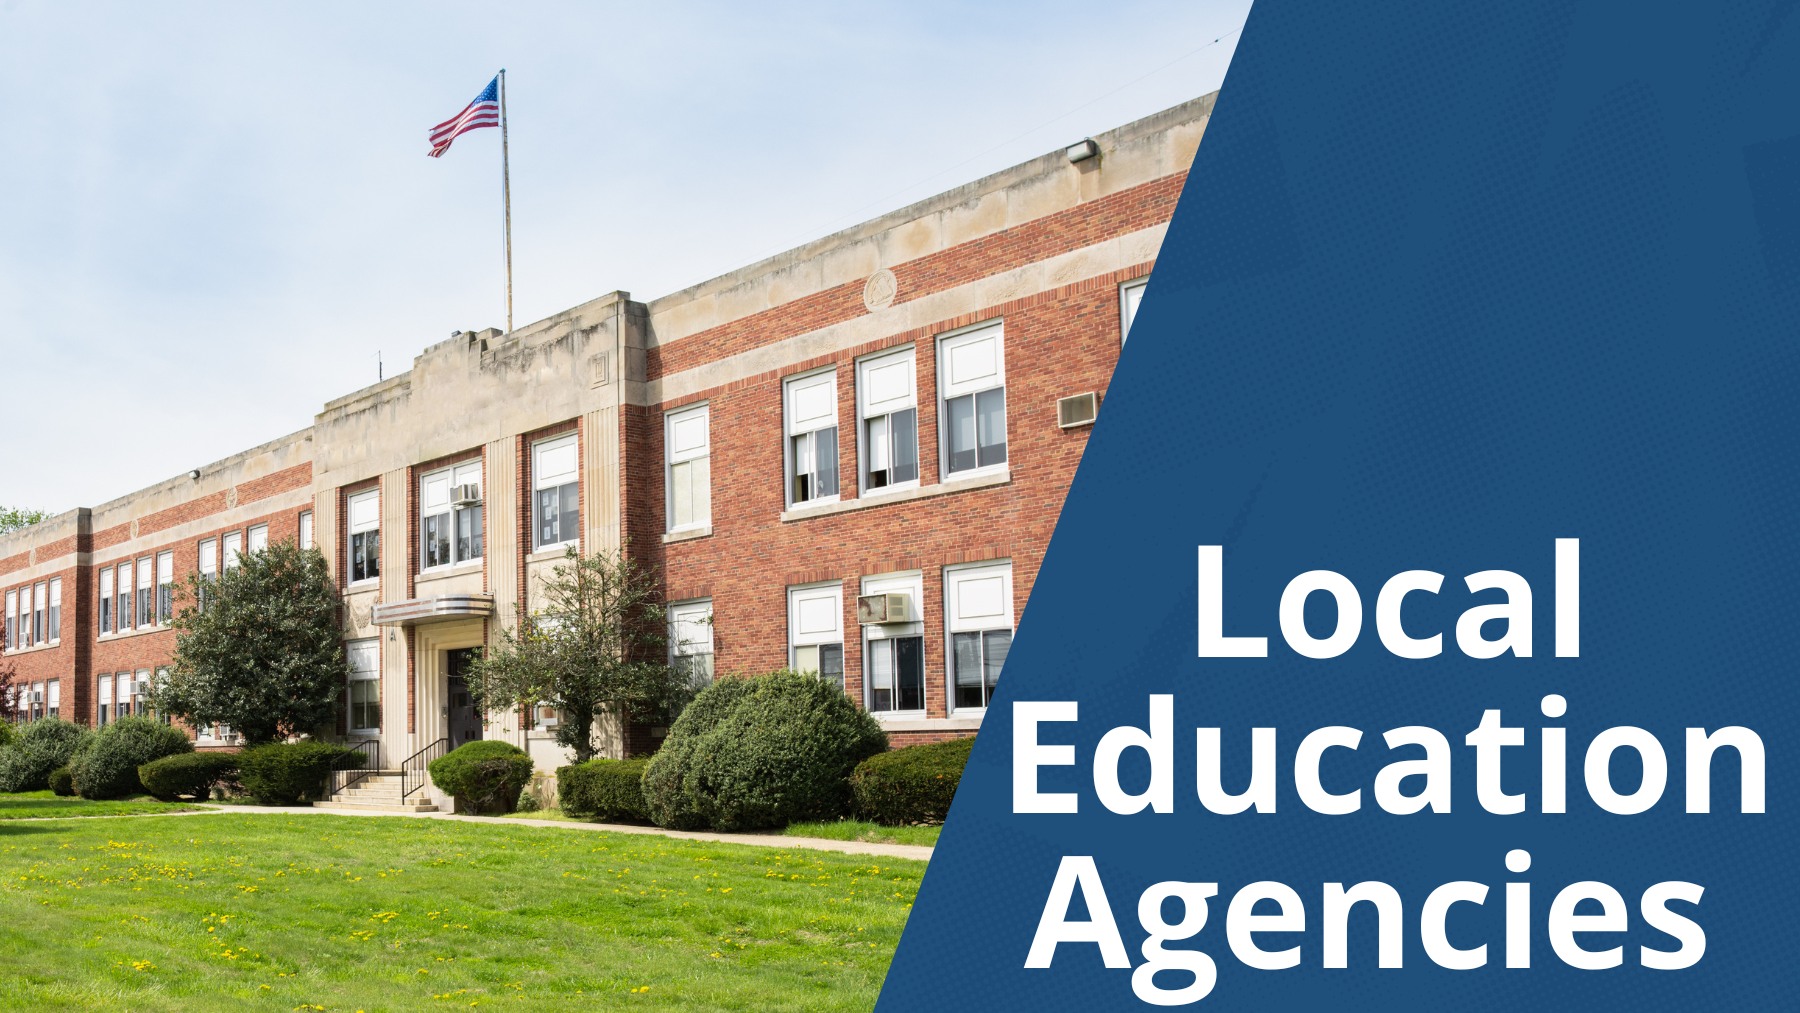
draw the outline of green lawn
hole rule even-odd
[[[393,818],[225,813],[174,818],[0,823],[0,1008],[42,1010],[328,1010],[348,1013],[500,1005],[510,1010],[624,1009],[739,1010],[866,1010],[872,1007],[925,867],[922,862],[557,828]]]
[[[72,797],[58,796],[48,790],[35,792],[0,795],[0,820],[13,820],[45,818],[138,815],[187,812],[202,810],[205,806],[162,803],[148,796],[139,796],[123,801],[93,801]]]
[[[784,831],[785,835],[836,840],[928,846],[935,846],[942,826],[915,826],[893,827],[853,820],[791,824]]]

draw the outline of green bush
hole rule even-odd
[[[870,757],[858,765],[849,780],[854,799],[855,814],[860,818],[888,826],[941,824],[946,817],[974,742],[973,736],[941,742],[911,746]]]
[[[140,766],[138,773],[140,781],[149,793],[164,801],[173,801],[183,798],[204,800],[209,797],[214,786],[222,781],[235,779],[239,765],[238,754],[221,752],[195,752],[169,756]]]
[[[79,725],[56,718],[46,718],[28,724],[18,731],[16,740],[9,746],[0,747],[0,792],[42,791],[49,787],[48,780],[50,772],[69,764],[81,746],[91,738],[92,733]]]
[[[70,771],[67,766],[62,766],[51,772],[48,776],[49,789],[59,796],[69,797],[75,795]]]
[[[847,813],[851,799],[847,777],[861,761],[887,749],[887,736],[875,719],[850,700],[838,686],[812,676],[785,670],[750,679],[720,681],[701,693],[674,724],[662,749],[650,760],[643,782],[647,806],[658,824],[687,830],[698,824],[728,831],[778,826],[797,821],[834,819]]]
[[[12,745],[16,742],[18,734],[12,722],[0,720],[0,748]]]
[[[133,716],[121,718],[103,728],[77,752],[69,766],[75,789],[81,797],[88,799],[113,799],[143,793],[144,787],[138,778],[138,767],[163,757],[192,751],[192,744],[181,730],[147,717]]]
[[[642,783],[649,759],[614,760],[597,759],[584,764],[559,768],[557,772],[559,806],[565,814],[582,818],[650,820],[650,812],[646,804]]]
[[[529,785],[521,790],[516,801],[515,812],[534,812],[539,811],[541,807],[536,797],[532,792]]]
[[[476,814],[484,812],[512,812],[523,786],[529,781],[534,765],[530,757],[517,747],[503,741],[483,739],[470,742],[433,761],[429,768],[432,783],[441,791],[456,798],[458,810]]]
[[[250,747],[236,754],[240,780],[245,790],[260,804],[286,806],[304,800],[321,800],[328,786],[327,780],[334,765],[348,761],[353,754],[360,758],[361,754],[346,748],[321,742],[302,741],[294,743],[271,743]]]

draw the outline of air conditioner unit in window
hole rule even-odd
[[[1095,393],[1090,392],[1060,399],[1057,403],[1059,426],[1063,428],[1069,428],[1093,423],[1097,416],[1097,399]]]
[[[481,503],[480,487],[478,483],[470,483],[456,486],[453,491],[453,504],[460,507],[477,505]]]
[[[859,596],[857,600],[857,614],[859,624],[867,625],[872,624],[899,623],[908,621],[908,595],[903,592],[889,592],[870,595]]]

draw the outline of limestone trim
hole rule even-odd
[[[148,551],[191,540],[274,514],[305,509],[315,504],[311,486],[303,486],[260,500],[160,530],[123,543],[115,544],[89,554],[90,562],[107,563],[142,554]],[[315,545],[318,537],[317,514],[315,507]]]
[[[1011,482],[1010,468],[1001,471],[965,479],[952,480],[891,493],[866,494],[861,498],[814,506],[800,507],[781,513],[780,521],[787,523],[867,509],[1007,484]]]

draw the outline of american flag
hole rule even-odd
[[[454,117],[432,128],[430,132],[430,157],[439,157],[449,149],[453,140],[467,131],[485,127],[497,127],[500,122],[500,109],[498,97],[498,76],[466,107]]]

